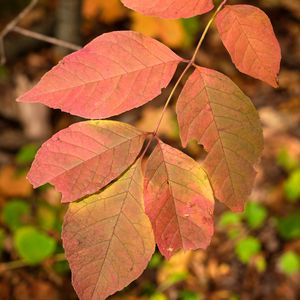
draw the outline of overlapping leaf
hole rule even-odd
[[[169,18],[173,19],[178,18],[188,18],[197,15],[203,14],[209,11],[214,7],[212,0],[184,0],[186,1],[178,0],[125,0],[121,0],[124,5],[134,10],[146,15],[155,16],[163,18]]]
[[[100,119],[119,114],[144,104],[160,94],[162,89],[168,85],[175,71],[178,64],[182,59],[160,42],[132,31],[116,31],[99,36],[80,50],[66,57],[55,67],[43,76],[38,84],[17,100],[24,102],[39,102],[53,108],[57,108],[70,113],[87,118]]]
[[[255,176],[254,165],[261,153],[263,145],[262,131],[258,115],[253,105],[248,97],[244,95],[240,89],[226,76],[216,71],[203,68],[197,68],[188,80],[179,97],[176,108],[180,130],[181,139],[184,147],[190,139],[196,139],[199,143],[203,144],[208,153],[204,162],[204,166],[208,174],[216,196],[219,200],[223,202],[233,210],[239,211],[243,209],[244,202],[250,194]]]
[[[77,203],[71,203],[65,218],[62,237],[66,255],[71,267],[73,284],[81,300],[101,300],[117,291],[122,289],[139,276],[146,267],[154,251],[155,243],[150,221],[144,211],[143,196],[143,178],[141,170],[140,161],[137,161],[122,177],[98,194],[89,197]]]
[[[69,202],[99,191],[103,187],[116,178],[130,166],[134,161],[139,153],[145,138],[142,132],[127,124],[113,121],[87,121],[74,124],[67,128],[59,132],[42,145],[31,167],[28,178],[33,185],[37,187],[47,182],[52,183],[62,194],[62,202]]]
[[[210,241],[213,231],[213,212],[214,202],[212,190],[206,174],[199,164],[183,153],[159,141],[154,151],[149,158],[145,173],[145,202],[146,212],[149,217],[152,224],[157,244],[161,253],[168,258],[180,249],[186,250],[191,249],[206,248]]]
[[[216,22],[217,28],[223,43],[231,56],[233,62],[240,71],[254,77],[266,82],[274,87],[278,87],[277,76],[279,72],[281,56],[281,52],[280,47],[273,30],[272,25],[267,15],[258,8],[248,5],[228,5],[217,15]]]

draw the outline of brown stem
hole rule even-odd
[[[43,34],[35,32],[16,26],[10,31],[13,31],[23,35],[29,37],[46,42],[54,45],[59,46],[76,51],[80,49],[81,49],[81,47],[72,43],[67,42],[56,38],[47,36]]]

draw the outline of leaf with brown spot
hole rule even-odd
[[[195,69],[194,73],[190,76],[179,97],[176,108],[180,130],[180,134],[183,146],[186,146],[188,141],[195,138],[199,143],[203,144],[208,153],[204,165],[217,198],[233,210],[238,211],[243,210],[244,203],[251,191],[256,172],[253,167],[257,161],[262,151],[263,145],[263,136],[258,114],[250,100],[228,77],[216,71],[200,67]]]
[[[137,129],[127,124],[119,122],[103,120],[104,121],[88,121],[76,123],[54,135],[54,136],[44,143],[38,152],[29,172],[28,177],[29,181],[36,187],[48,182],[54,185],[58,191],[62,192],[62,202],[70,202],[98,191],[121,174],[133,163],[140,151],[144,141],[145,135]]]
[[[65,217],[62,236],[66,255],[71,267],[73,285],[81,300],[101,300],[122,289],[138,277],[146,267],[155,249],[155,243],[150,221],[144,211],[143,196],[143,179],[140,161],[137,161],[124,175],[98,194],[89,197],[77,203],[71,203]]]
[[[257,7],[246,5],[227,5],[219,12],[216,18],[216,25],[222,41],[229,53],[233,62],[240,71],[253,77],[266,82],[274,87],[278,87],[277,78],[280,68],[281,52],[280,47],[273,30],[272,25],[267,15]]]
[[[155,149],[148,160],[145,173],[145,203],[146,211],[151,221],[158,246],[161,253],[167,258],[171,257],[175,252],[181,249],[187,250],[191,249],[206,248],[210,242],[213,232],[213,214],[214,202],[212,190],[209,181],[205,172],[200,165],[187,155],[176,149],[159,141]]]

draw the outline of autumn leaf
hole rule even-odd
[[[157,16],[157,17],[174,19],[179,18],[188,18],[197,15],[203,14],[213,9],[213,5],[212,0],[188,0],[184,1],[180,0],[163,0],[165,1],[157,0],[121,0],[122,3],[129,8],[146,15],[153,16]]]
[[[274,33],[272,25],[267,15],[257,7],[246,5],[228,5],[216,16],[216,25],[223,43],[230,55],[233,62],[240,71],[253,77],[266,82],[274,87],[278,87],[277,78],[280,68],[281,52],[279,44]]]
[[[191,249],[206,248],[210,242],[211,237],[213,233],[213,212],[214,202],[212,190],[206,174],[199,164],[191,158],[178,150],[159,141],[155,149],[148,160],[145,173],[145,203],[146,211],[152,224],[157,244],[161,253],[167,258],[171,257],[177,250],[182,249],[187,250]]]
[[[203,144],[208,153],[204,163],[204,168],[206,169],[216,196],[219,200],[223,202],[234,211],[243,211],[244,203],[251,191],[256,172],[253,166],[262,152],[263,144],[262,130],[257,112],[250,100],[228,77],[216,71],[198,67],[190,77],[183,89],[178,100],[176,110],[180,129],[180,133],[183,146],[186,146],[188,141],[195,138],[199,143]]]
[[[77,203],[71,203],[65,216],[62,237],[66,255],[72,271],[72,282],[81,300],[101,300],[126,286],[140,275],[146,267],[155,249],[155,243],[150,221],[144,211],[143,196],[143,179],[140,161],[136,162],[123,176],[98,194],[89,197]]]
[[[38,84],[18,99],[18,101],[34,103],[39,102],[53,108],[59,108],[64,111],[87,118],[101,119],[122,113],[144,104],[160,94],[162,89],[168,85],[175,71],[178,64],[182,59],[160,42],[132,31],[118,31],[104,34],[95,39],[80,50],[67,56],[55,67],[43,76]]]
[[[53,184],[62,194],[62,202],[70,202],[98,191],[121,174],[133,163],[140,151],[145,138],[142,132],[127,124],[114,121],[87,121],[74,124],[56,134],[42,145],[34,161],[28,174],[28,178],[35,188],[47,182]]]

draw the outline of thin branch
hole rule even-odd
[[[76,51],[82,48],[77,45],[52,37],[47,36],[42,34],[25,29],[18,26],[17,25],[20,21],[22,19],[36,6],[39,0],[32,0],[28,6],[23,10],[9,23],[5,27],[0,33],[0,64],[4,64],[6,61],[4,41],[4,37],[11,32],[16,32],[22,35],[29,37],[49,43],[55,45],[59,46]]]
[[[25,36],[29,37],[46,42],[54,45],[59,46],[76,51],[80,49],[81,49],[81,47],[72,43],[67,42],[56,38],[47,36],[43,34],[35,32],[16,26],[10,31],[13,31]]]

